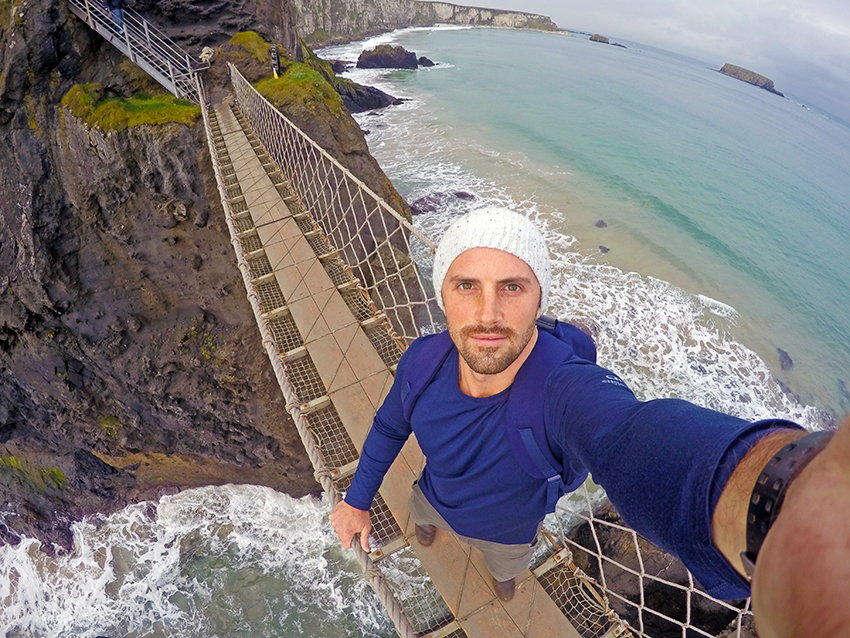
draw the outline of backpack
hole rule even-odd
[[[591,338],[573,325],[542,315],[536,322],[541,335],[547,333],[556,338],[544,347],[535,347],[513,381],[507,405],[505,421],[506,435],[516,461],[531,477],[547,480],[546,513],[553,512],[560,496],[579,487],[587,477],[587,471],[567,481],[563,475],[565,468],[552,454],[545,433],[543,416],[544,390],[545,381],[554,368],[566,361],[575,359],[596,363],[596,348]],[[440,368],[455,348],[448,331],[424,337],[425,341],[407,365],[405,375],[401,380],[401,395],[404,417],[409,421],[419,396],[432,381]]]

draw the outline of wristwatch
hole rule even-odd
[[[740,554],[745,570],[751,581],[757,557],[768,532],[778,516],[788,488],[794,479],[825,446],[831,438],[833,432],[819,431],[805,436],[785,446],[771,458],[760,474],[753,489],[748,508],[746,531],[747,550]]]

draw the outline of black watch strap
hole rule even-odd
[[[831,432],[822,431],[809,434],[783,447],[766,465],[757,479],[750,498],[747,517],[746,534],[747,551],[741,553],[741,559],[748,575],[751,579],[757,557],[768,532],[778,516],[788,488],[792,481],[825,446],[831,437]]]

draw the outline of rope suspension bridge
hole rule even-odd
[[[392,383],[395,366],[408,344],[419,335],[443,329],[443,319],[424,273],[430,272],[434,243],[295,126],[230,66],[233,94],[213,107],[207,105],[199,72],[207,66],[186,53],[138,14],[128,11],[120,29],[107,9],[93,0],[67,0],[72,11],[174,94],[201,105],[208,145],[235,254],[264,346],[319,483],[334,506],[349,486],[373,416]],[[411,485],[424,467],[424,457],[412,436],[386,477],[370,513],[372,525],[369,554],[353,543],[353,551],[402,638],[422,638],[579,636],[586,638],[657,636],[661,626],[665,635],[716,636],[697,621],[707,610],[726,615],[728,627],[721,636],[742,638],[750,614],[747,600],[738,606],[711,598],[688,575],[671,581],[647,554],[661,552],[611,516],[594,514],[605,495],[592,484],[562,498],[554,515],[547,516],[530,570],[518,577],[516,598],[506,604],[495,597],[482,556],[449,534],[439,534],[431,547],[418,545],[407,508]],[[647,601],[659,588],[675,600],[677,612],[661,612]]]

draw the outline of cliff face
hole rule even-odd
[[[149,78],[68,11],[63,0],[0,0],[0,250],[0,542],[15,543],[22,534],[66,546],[70,540],[69,523],[93,512],[110,512],[128,503],[193,486],[229,483],[261,484],[298,496],[319,489],[264,352],[233,254],[201,124],[142,125],[109,132],[90,127],[60,103],[74,84],[99,83],[105,96],[159,91]],[[301,57],[291,0],[261,0],[211,3],[194,0],[138,0],[134,5],[193,51],[233,35],[237,28],[252,27],[288,47],[289,60]],[[363,133],[344,108],[330,109],[288,96],[282,107],[287,115],[383,197],[404,211],[406,206],[369,152]],[[271,72],[270,63],[238,45],[222,45],[204,79],[208,89],[220,96],[227,81],[225,60],[234,61],[252,82]]]
[[[533,29],[557,31],[558,27],[548,17],[529,13],[468,7],[441,2],[431,2],[416,0],[294,0],[298,13],[298,31],[307,43],[321,45],[354,40],[390,30],[415,26],[431,26],[438,23]]]
[[[783,97],[785,96],[775,89],[773,80],[744,68],[727,63],[720,69],[721,73],[748,83]]]
[[[0,375],[0,541],[15,542],[21,533],[64,545],[70,541],[68,523],[94,511],[108,512],[132,501],[189,486],[241,482],[267,485],[297,496],[317,488],[261,344],[232,251],[200,125],[141,126],[107,134],[87,127],[59,103],[75,83],[92,82],[132,90],[134,80],[121,74],[121,56],[67,11],[63,0],[0,3],[0,139]]]
[[[238,31],[254,30],[282,45],[288,51],[297,52],[296,14],[292,0],[134,0],[133,8],[165,30],[167,34],[186,47],[198,51],[204,46],[216,46],[226,42]]]

